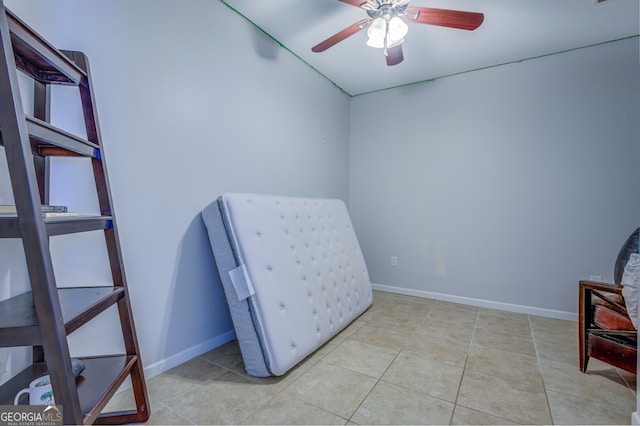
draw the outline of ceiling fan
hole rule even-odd
[[[369,14],[369,19],[363,19],[340,31],[313,47],[312,51],[317,53],[322,52],[351,36],[366,28],[368,37],[367,45],[384,49],[387,65],[391,66],[398,64],[404,60],[402,45],[404,38],[408,31],[406,22],[441,26],[459,29],[474,30],[482,24],[484,17],[482,13],[422,7],[408,6],[409,0],[338,0],[363,9]]]

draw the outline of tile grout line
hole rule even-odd
[[[352,418],[357,412],[362,405],[371,394],[376,387],[382,380],[382,378],[391,367],[398,357],[404,348],[404,343],[393,359],[382,373],[376,382],[358,405],[351,414],[347,420],[347,422],[353,422]],[[430,311],[432,307],[430,307],[428,312],[424,316],[422,319],[423,323]]]
[[[243,424],[253,415],[257,413],[275,399],[278,395],[285,395],[287,396],[311,405],[317,408],[342,418],[342,417],[325,409],[307,401],[302,400],[291,395],[285,394],[285,390],[302,377],[307,372],[305,371],[289,383],[284,386],[263,404],[258,407],[254,410],[250,412],[242,419],[241,423]],[[226,370],[215,377],[218,377],[226,373],[231,373],[237,376],[253,382],[256,378],[245,373],[237,371],[214,361],[199,356],[200,359]],[[321,359],[314,364],[315,366]],[[342,342],[338,346],[340,345],[345,342]]]
[[[352,417],[368,397],[379,382],[380,382],[381,378],[398,356],[400,352],[399,351],[389,365],[377,380],[376,382],[363,398],[351,414],[346,418],[338,414],[303,399],[298,398],[292,395],[287,395],[287,396],[311,405],[328,413],[345,420],[345,424],[349,423]],[[324,360],[327,356],[337,350],[341,346],[352,339],[358,341],[352,337],[357,333],[357,331],[366,326],[368,321],[364,321],[366,322],[354,332],[348,336],[334,348],[317,361],[314,366],[322,362],[332,366],[350,371],[355,371],[345,367],[325,361]],[[284,394],[284,391],[304,376],[312,366],[298,377],[282,389],[278,394]],[[372,376],[368,376],[373,378]]]
[[[271,398],[255,410],[249,414],[243,419],[243,423],[253,415],[259,412],[263,408],[277,397],[280,396],[284,396],[304,403],[345,420],[345,425],[349,420],[338,414],[330,411],[313,403],[286,393],[285,391],[295,383],[303,378],[308,371],[321,362],[324,362],[324,360],[328,355],[336,350],[351,338],[356,332],[352,333],[342,341],[338,343],[335,347],[321,357],[310,367],[289,383],[285,385]],[[304,362],[309,360],[313,355],[311,353],[308,358],[300,363],[300,365]],[[333,364],[327,362],[328,366]],[[313,353],[317,355],[317,350]],[[338,336],[338,332],[334,338]],[[243,375],[242,374],[235,373],[242,376]],[[344,368],[339,366],[335,365],[337,367]],[[362,328],[365,324],[359,328]]]
[[[154,404],[158,403],[163,406],[177,416],[182,418],[188,422],[192,425],[196,425],[198,423],[196,423],[191,419],[187,417],[179,412],[175,410],[167,404],[157,399],[153,399]],[[152,423],[148,423],[146,424],[150,424]]]
[[[637,394],[636,389],[633,388],[629,382],[625,377],[622,371],[622,369],[615,367],[614,368],[625,384],[629,389],[634,396],[635,397],[637,398]]]
[[[393,359],[379,377],[376,382],[351,414],[347,420],[347,422],[353,422],[352,418],[357,412],[362,405],[367,399],[382,380],[383,376],[387,373],[393,364],[398,358],[404,349],[405,345],[403,344],[399,351],[398,351]],[[424,322],[428,316],[431,311],[432,307],[431,305],[428,310],[422,319],[422,322]],[[415,329],[412,334],[416,333]],[[349,336],[350,339],[353,336]]]
[[[352,418],[357,412],[362,405],[367,399],[371,394],[376,387],[381,382],[384,375],[389,369],[393,363],[397,359],[400,354],[400,352],[399,351],[389,365],[376,381],[376,382],[367,393],[351,414],[347,420],[347,422],[353,422]]]
[[[475,335],[479,321],[480,315],[480,310],[479,308],[476,315],[476,319],[474,324],[473,329],[469,343],[467,353],[463,367],[462,376],[461,374],[460,380],[454,401],[454,405],[449,424],[452,424],[456,409],[458,405],[458,400],[460,393],[463,379],[467,370],[467,364],[469,356],[469,352],[470,352],[474,341]]]
[[[417,336],[426,325],[431,315],[437,315],[438,310],[433,311],[437,305],[434,303],[428,305],[428,309],[413,312],[413,316],[412,327],[410,327],[410,333],[407,338],[400,339],[399,344],[394,347],[394,352],[397,351],[392,357],[386,358],[390,360],[385,367],[374,375],[369,376],[375,380],[370,381],[371,385],[370,389],[366,391],[363,397],[353,405],[354,409],[349,415],[339,415],[330,410],[304,400],[286,392],[293,384],[303,379],[308,369],[303,372],[292,380],[283,383],[263,382],[266,385],[274,385],[279,388],[269,400],[247,415],[242,421],[246,422],[252,415],[259,412],[278,396],[285,396],[295,401],[301,401],[319,409],[326,413],[338,416],[335,420],[345,424],[351,422],[356,413],[363,407],[368,407],[363,403],[374,394],[373,389],[383,384],[390,383],[383,378],[390,370],[393,364],[398,362],[401,353],[411,345],[412,336]],[[485,336],[482,330],[491,330],[493,322],[485,323],[485,315],[492,315],[491,311],[486,311],[481,307],[475,313],[476,317],[473,324],[465,321],[472,330],[469,335],[467,351],[462,368],[462,373],[457,384],[457,391],[452,399],[445,399],[420,392],[411,388],[407,388],[402,384],[397,384],[403,388],[424,395],[450,403],[453,402],[453,408],[449,418],[449,425],[453,422],[455,418],[460,419],[460,415],[466,415],[466,409],[475,410],[485,414],[498,417],[502,419],[507,420],[504,416],[497,416],[488,412],[459,403],[461,396],[461,386],[464,381],[466,375],[473,373],[471,369],[476,364],[468,362],[475,360],[471,356],[474,347],[478,348],[483,347],[482,342]],[[551,408],[550,399],[557,392],[566,393],[555,389],[551,382],[548,389],[546,386],[546,382],[545,378],[542,374],[543,370],[543,364],[547,370],[553,360],[564,365],[569,364],[556,359],[555,355],[551,356],[547,351],[547,345],[552,336],[547,332],[547,328],[555,329],[557,324],[539,323],[536,316],[527,314],[526,318],[528,331],[530,333],[534,351],[531,357],[535,356],[535,364],[538,370],[538,376],[544,390],[547,409],[550,417],[548,421],[553,424],[560,420],[554,418]],[[219,367],[221,371],[218,375],[224,374],[227,372],[231,373],[235,376],[248,379],[252,382],[258,382],[253,378],[231,368],[238,368],[237,364],[229,366],[228,361],[225,365],[219,364],[224,362],[229,357],[221,358],[209,359],[203,356],[197,357],[209,364]],[[322,357],[323,358],[316,359],[309,369],[320,362],[327,362],[326,357],[346,343],[357,341],[367,342],[367,340],[358,339],[354,337],[358,330],[366,326],[370,321],[364,321],[356,330],[352,332]],[[158,400],[160,407],[168,407],[169,411],[189,422],[193,422],[193,420],[173,408],[165,402]],[[629,383],[630,376],[625,376],[621,370],[616,369],[616,377],[621,378],[624,385],[633,395],[633,390]],[[560,405],[554,396],[554,407],[564,407],[564,405]],[[348,370],[354,371],[348,367],[344,367],[338,364],[333,364],[334,366]],[[459,406],[461,410],[465,410],[462,414],[458,412],[459,416],[455,416],[456,410]],[[555,379],[555,374],[545,376],[550,380]],[[501,351],[511,352],[510,350],[495,348]],[[584,398],[568,393],[568,395],[583,399]],[[479,329],[481,332],[481,337],[477,337]],[[544,353],[545,356],[544,363],[541,357]],[[520,381],[512,378],[506,380],[511,380]],[[422,321],[415,321],[420,317]],[[502,378],[499,374],[497,377]],[[489,373],[485,374],[494,375]]]
[[[536,360],[538,369],[542,383],[543,388],[549,414],[551,420],[551,424],[555,424],[554,422],[553,413],[551,409],[550,403],[544,376],[542,370],[542,364],[540,358],[538,349],[538,345],[533,325],[531,319],[531,315],[527,315],[528,322],[536,356]]]
[[[242,378],[244,378],[250,381],[252,380],[248,374],[246,376],[244,373],[238,372],[217,362],[200,357],[203,360],[219,367],[225,371],[217,375],[216,378],[226,373],[231,373]],[[282,392],[282,391],[277,392],[274,396],[270,398],[263,404],[254,410],[250,412],[244,417],[242,419],[240,423],[245,424],[246,420],[256,413],[267,404],[273,400],[276,396]],[[191,424],[196,424],[195,422]]]

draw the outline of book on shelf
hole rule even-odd
[[[66,211],[68,212],[43,212],[43,217],[47,218],[60,217],[70,217],[79,216],[79,212],[70,212]]]
[[[42,213],[50,213],[54,212],[59,213],[64,213],[68,211],[67,206],[57,205],[42,205]],[[0,214],[5,215],[17,215],[17,210],[15,205],[0,205]]]

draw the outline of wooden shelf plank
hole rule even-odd
[[[29,366],[0,387],[0,405],[13,405],[15,396],[19,390],[29,387],[30,382],[36,378],[47,374],[46,364],[42,363],[36,363]]]
[[[73,153],[96,158],[100,158],[100,151],[98,145],[92,143],[78,136],[56,127],[44,121],[28,115],[26,115],[27,128],[33,145],[38,147],[36,153],[43,154],[42,150],[48,147],[60,147]]]
[[[139,363],[138,357],[130,355],[128,356],[85,358],[83,360],[87,366],[81,377],[81,380],[77,380],[78,389],[82,411],[85,415],[84,424],[92,424],[100,414],[110,399],[128,376],[135,363]]]
[[[45,218],[48,235],[51,236],[67,234],[90,231],[110,229],[113,228],[113,220],[111,216],[77,216],[75,217],[65,217]]]
[[[19,222],[17,216],[5,215],[0,215],[0,238],[20,238],[21,234]]]
[[[86,76],[85,72],[57,49],[41,37],[31,28],[7,9],[7,19],[17,66],[24,72],[39,80],[58,83],[79,84],[82,78]]]
[[[80,376],[76,379],[76,383],[85,424],[93,423],[109,400],[124,381],[133,367],[139,360],[136,356],[124,355],[112,355],[112,356],[80,358],[87,366]],[[0,405],[13,405],[15,395],[21,389],[28,387],[32,380],[48,373],[46,363],[35,363],[28,367],[6,383],[0,387]]]
[[[27,127],[30,138],[33,153],[37,155],[48,156],[83,156],[97,158],[101,158],[101,154],[99,146],[71,133],[29,115],[25,115]],[[0,128],[0,145],[4,145]]]
[[[113,286],[108,287],[61,288],[58,291],[59,296],[67,333],[70,334],[84,324],[114,304],[125,296],[125,291],[123,287]]]
[[[59,288],[58,292],[66,331],[69,335],[78,328],[89,321],[124,297],[125,292],[123,287],[108,286],[110,287],[93,287]],[[31,291],[22,294],[0,302],[0,346],[27,346],[38,345],[42,343],[38,326],[38,321],[35,310]]]
[[[47,229],[48,235],[52,236],[99,230],[104,230],[113,228],[113,220],[111,216],[69,216],[67,217],[56,217],[44,218]],[[0,215],[0,238],[21,238],[19,221],[17,216],[9,215]]]
[[[41,340],[37,317],[35,313],[31,292],[28,292],[0,302],[0,346],[31,346],[40,344]],[[13,344],[17,342],[20,344]]]

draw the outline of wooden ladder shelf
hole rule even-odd
[[[87,57],[82,52],[57,50],[33,30],[4,7],[4,2],[0,0],[0,37],[2,45],[0,53],[0,145],[4,146],[17,213],[13,216],[0,216],[0,238],[21,238],[24,249],[31,291],[0,302],[0,347],[32,346],[33,364],[0,386],[0,405],[11,405],[17,392],[39,376],[49,373],[56,404],[63,405],[64,424],[118,424],[143,422],[149,419],[149,404],[124,271],[116,223],[112,210],[106,168],[101,155],[102,146]],[[104,287],[59,287],[56,281],[49,245],[50,236],[103,230],[114,285]],[[47,171],[49,156],[81,156],[90,158],[101,215],[91,216],[44,218],[41,205],[48,203]],[[76,380],[73,374],[67,336],[112,306],[117,306],[125,354],[83,358],[86,368]],[[87,137],[83,139],[50,124],[51,85],[72,85],[79,89]],[[136,409],[111,413],[102,413],[107,403],[127,378],[131,379]],[[32,78],[34,83],[33,117],[24,113],[18,82],[18,70]]]

